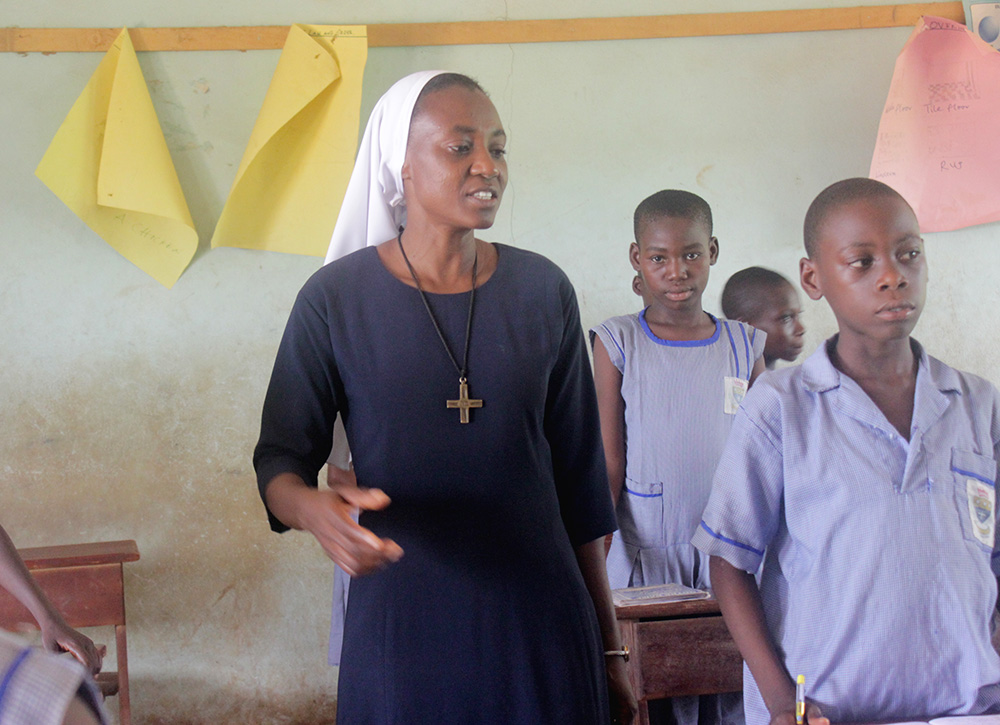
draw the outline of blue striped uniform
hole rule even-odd
[[[673,341],[657,338],[648,327],[644,312],[612,318],[591,330],[591,341],[599,336],[612,362],[622,374],[622,396],[625,403],[626,481],[616,509],[619,525],[607,561],[609,580],[613,588],[674,582],[705,589],[710,587],[707,559],[689,543],[709,496],[712,476],[735,416],[725,413],[726,376],[748,381],[756,360],[762,356],[766,334],[742,323],[714,318],[715,331],[708,340]],[[732,725],[743,724],[742,701],[738,695],[676,697],[658,708],[659,716],[680,725],[697,725],[698,721]]]
[[[625,403],[626,481],[617,509],[619,528],[607,564],[612,588],[675,582],[702,588],[709,586],[707,566],[690,542],[708,499],[712,477],[734,417],[724,412],[726,376],[748,380],[755,361],[762,355],[766,334],[743,323],[713,318],[716,330],[709,339],[689,341],[662,340],[652,333],[642,312],[611,318],[590,331],[591,341],[598,336],[622,377],[622,396]]]

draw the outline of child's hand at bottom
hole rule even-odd
[[[62,619],[46,623],[42,627],[42,633],[43,643],[46,649],[53,652],[68,652],[83,665],[94,675],[100,672],[106,649],[103,645],[98,646],[87,636],[69,627]]]
[[[820,708],[813,703],[807,702],[805,722],[808,725],[830,725],[829,719],[822,715]],[[771,718],[770,725],[796,725],[796,717],[794,705],[789,709],[780,711]]]

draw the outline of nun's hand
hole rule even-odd
[[[303,529],[312,533],[328,556],[350,576],[359,576],[373,572],[399,560],[403,554],[402,548],[392,540],[379,538],[370,530],[359,525],[352,515],[357,510],[380,510],[389,505],[390,499],[382,490],[346,484],[334,486],[326,490],[309,489],[311,502],[302,511],[300,520]]]
[[[630,683],[624,660],[620,657],[607,657],[607,678],[609,690],[611,719],[612,725],[629,725],[634,722],[638,713],[638,703]]]
[[[287,526],[312,533],[327,555],[350,576],[363,575],[387,566],[403,557],[403,550],[392,539],[382,539],[356,522],[354,515],[358,509],[377,510],[385,508],[391,501],[382,490],[360,488],[352,482],[339,483],[322,490],[306,485],[302,478],[292,473],[283,473],[274,477],[266,486],[264,496],[270,512]]]

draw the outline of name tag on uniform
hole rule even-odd
[[[741,378],[728,376],[724,378],[724,389],[725,393],[724,400],[724,412],[731,415],[736,413],[740,406],[747,392],[749,385],[748,381]]]
[[[967,478],[967,488],[969,511],[974,534],[977,540],[990,548],[994,548],[995,530],[995,492],[993,487],[972,478]]]

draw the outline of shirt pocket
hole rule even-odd
[[[977,545],[980,550],[991,553],[994,549],[996,530],[996,505],[995,482],[997,472],[996,459],[953,447],[951,458],[951,473],[954,484],[956,505],[962,526],[963,538]]]
[[[620,501],[619,524],[623,539],[626,543],[639,548],[651,548],[663,546],[664,539],[663,482],[644,483],[627,479]]]

